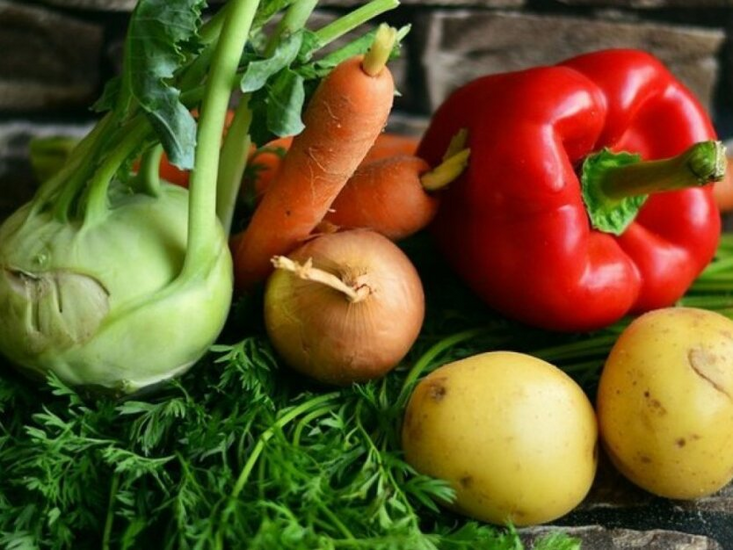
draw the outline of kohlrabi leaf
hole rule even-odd
[[[185,52],[195,40],[201,20],[201,9],[205,4],[204,0],[181,0],[173,3],[168,0],[140,0],[131,19],[125,49],[124,80],[134,98],[146,113],[172,163],[182,169],[192,169],[196,142],[196,121],[180,100],[181,91],[171,84],[171,79],[186,59]]]
[[[264,86],[269,78],[286,68],[295,60],[301,47],[303,37],[302,33],[298,32],[283,39],[270,57],[260,60],[250,62],[242,78],[241,85],[242,92],[249,93],[259,90]]]
[[[268,91],[267,108],[267,127],[274,134],[278,136],[298,135],[304,128],[301,116],[305,99],[304,79],[300,75],[289,69],[283,69],[274,80],[271,87]]]
[[[105,85],[102,94],[92,106],[91,110],[98,113],[106,112],[114,108],[119,96],[122,85],[122,78],[119,76],[115,76],[108,81]]]

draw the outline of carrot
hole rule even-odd
[[[243,193],[254,193],[254,197],[256,202],[260,200],[275,178],[282,164],[284,157],[292,145],[293,137],[289,136],[276,139],[264,146],[254,150],[249,158],[241,191]]]
[[[319,85],[304,114],[305,129],[294,140],[277,176],[255,211],[234,252],[235,284],[238,291],[244,291],[268,276],[273,268],[270,260],[273,256],[287,254],[305,239],[323,218],[331,204],[366,155],[385,125],[393,104],[394,82],[386,63],[395,39],[395,30],[385,26],[380,28],[370,51],[364,56],[355,56],[339,64]]]
[[[253,151],[249,159],[242,188],[242,193],[254,193],[255,202],[259,202],[269,187],[277,173],[287,152],[293,141],[293,137],[284,137],[275,140]],[[417,149],[419,142],[418,137],[386,132],[380,134],[362,162],[360,166],[385,158],[403,155],[413,155]]]
[[[455,153],[451,151],[444,162],[433,170],[426,161],[416,156],[404,155],[381,159],[362,165],[339,194],[325,218],[330,223],[343,228],[369,228],[395,241],[405,238],[426,227],[437,213],[439,202],[437,191],[458,177],[464,169],[469,153],[468,149],[462,149]]]
[[[413,136],[404,135],[388,132],[380,134],[375,143],[368,153],[361,165],[385,158],[403,155],[415,155],[419,144],[420,138]]]

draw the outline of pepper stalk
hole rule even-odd
[[[724,145],[719,141],[710,140],[694,144],[681,154],[671,158],[652,161],[641,161],[640,155],[624,152],[614,153],[607,149],[588,157],[583,164],[581,178],[582,194],[592,226],[598,230],[620,236],[635,219],[640,209],[650,194],[702,186],[724,180],[727,163]]]

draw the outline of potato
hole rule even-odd
[[[569,376],[548,363],[528,355],[510,352],[491,352],[478,355],[440,367],[419,383],[410,399],[403,423],[402,442],[407,462],[419,472],[448,481],[456,492],[456,499],[450,506],[457,511],[474,518],[498,524],[512,523],[518,526],[543,523],[564,515],[580,503],[590,489],[597,467],[597,422],[591,403],[582,390]]]
[[[617,340],[602,371],[597,398],[601,440],[611,460],[622,474],[637,485],[656,495],[677,499],[691,499],[711,494],[726,485],[733,477],[733,322],[720,314],[709,311],[689,308],[667,308],[644,314],[632,322]]]

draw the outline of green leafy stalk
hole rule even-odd
[[[251,143],[249,132],[252,120],[252,113],[249,107],[249,97],[245,95],[241,98],[237,107],[222,148],[217,181],[217,215],[226,233],[229,234],[231,228],[240,187],[247,163],[247,157]]]
[[[151,0],[138,4],[138,16],[132,18],[125,46],[125,61],[123,69],[124,91],[129,90],[139,105],[146,113],[151,124],[160,138],[171,162],[182,169],[193,169],[196,138],[196,123],[190,112],[180,100],[181,91],[169,83],[185,58],[184,47],[195,35],[200,23],[203,0],[184,0],[174,3],[167,0]]]
[[[315,34],[319,47],[323,47],[358,27],[367,21],[371,20],[383,13],[393,9],[399,5],[398,0],[373,0],[360,8],[324,27],[318,30]]]
[[[246,44],[259,2],[255,0],[236,0],[232,3],[214,54],[215,63],[211,67],[202,104],[198,138],[200,145],[196,150],[195,157],[196,170],[192,174],[190,186],[189,228],[194,229],[189,231],[188,248],[182,274],[184,278],[199,271],[202,267],[208,264],[212,254],[211,244],[216,241],[217,224],[216,211],[216,183],[220,154],[222,128],[225,126],[225,119],[231,91],[244,45]]]

